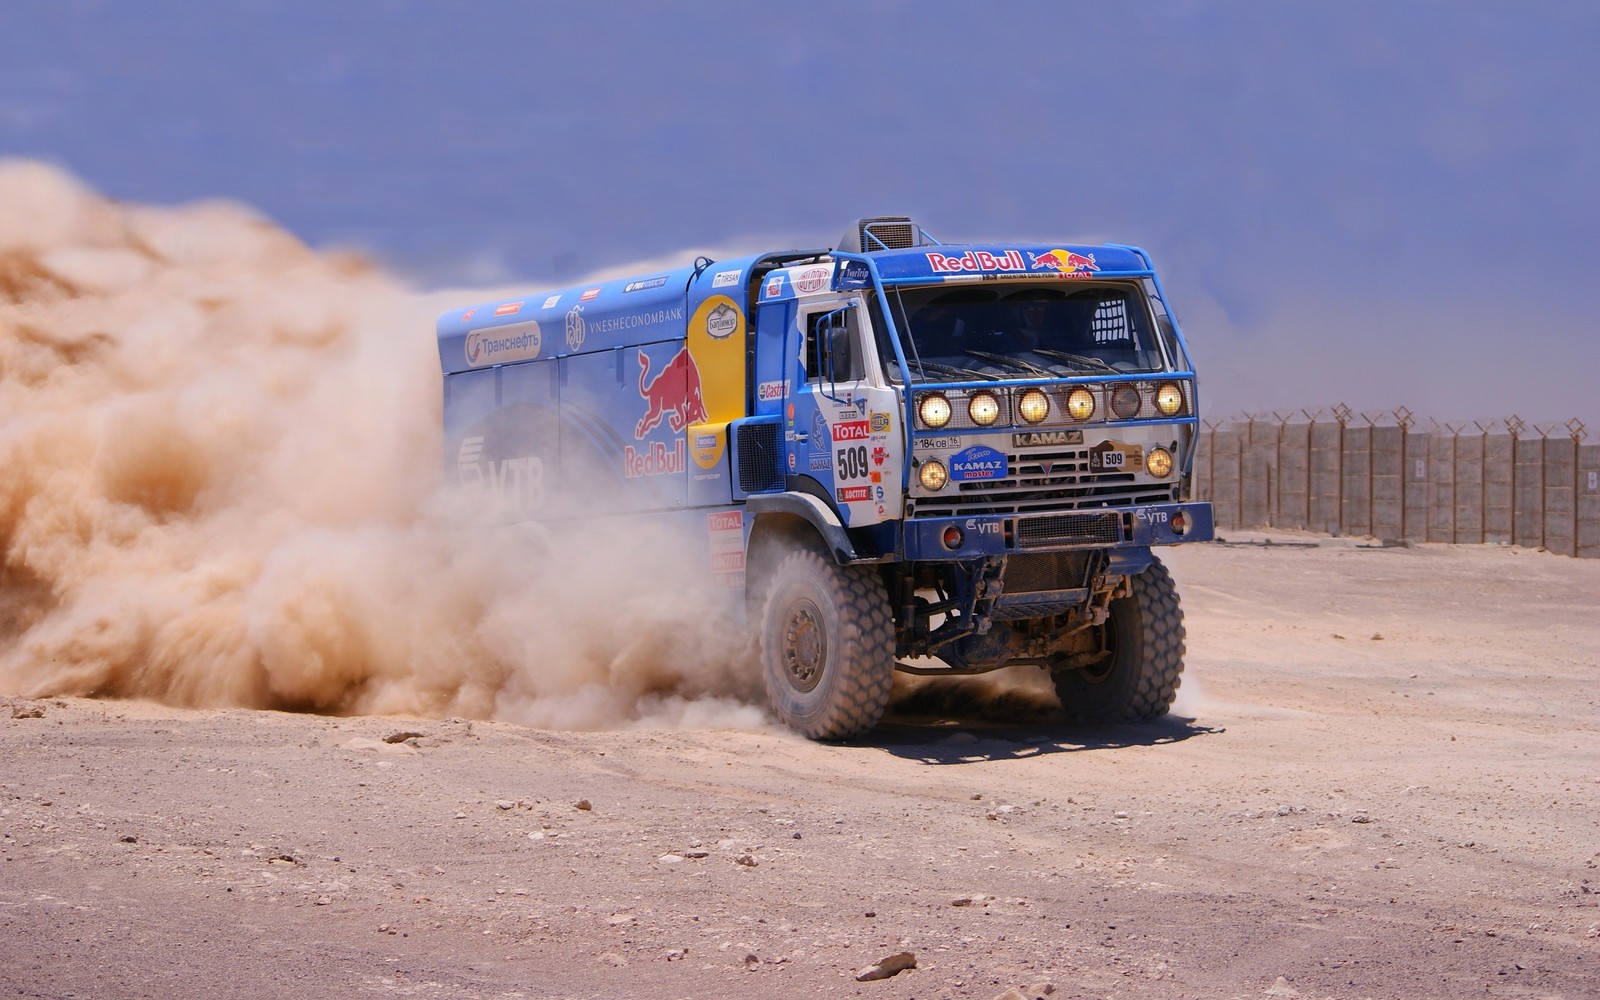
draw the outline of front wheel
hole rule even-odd
[[[788,726],[813,739],[839,739],[868,731],[877,724],[886,708],[892,683],[894,639],[887,594],[879,576],[869,567],[841,566],[814,551],[798,551],[790,554],[777,565],[768,584],[761,620],[760,643],[765,683],[772,707]]]
[[[1068,717],[1075,722],[1147,721],[1167,714],[1182,678],[1185,634],[1183,616],[1175,586],[1165,566],[1156,558],[1144,571],[1130,579],[1131,595],[1110,602],[1108,619],[1104,626],[1104,658],[1084,666],[1056,671],[1053,676],[1055,688]]]

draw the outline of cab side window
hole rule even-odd
[[[863,377],[864,370],[858,345],[859,326],[856,307],[849,307],[811,315],[806,322],[805,364],[807,381],[819,382],[831,379],[835,382],[853,382]]]

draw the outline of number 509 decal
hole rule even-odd
[[[867,446],[861,445],[842,448],[836,451],[837,479],[841,482],[868,478],[870,469]]]

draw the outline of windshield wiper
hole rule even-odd
[[[1115,367],[1099,359],[1043,348],[1033,348],[1033,353],[1062,360],[1072,364],[1093,369],[1098,369],[1115,374],[1122,374]]]
[[[1048,377],[1053,377],[1055,373],[1030,363],[1024,360],[995,353],[971,349],[965,349],[966,354],[998,365],[1014,367],[1027,373]]]
[[[947,365],[936,362],[917,359],[909,362],[925,373],[931,371],[944,374],[955,375],[985,380],[999,380],[998,376],[970,369]]]

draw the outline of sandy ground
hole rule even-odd
[[[1600,994],[1600,564],[1507,548],[1393,547],[1259,535],[1167,554],[1188,613],[1188,673],[1173,716],[1151,726],[1066,727],[1027,689],[996,698],[990,688],[922,692],[866,740],[818,746],[774,729],[559,732],[491,722],[181,710],[134,702],[5,699],[0,714],[0,995],[28,997],[1117,997],[1592,997]],[[905,951],[917,965],[883,981],[857,982],[858,970]]]

